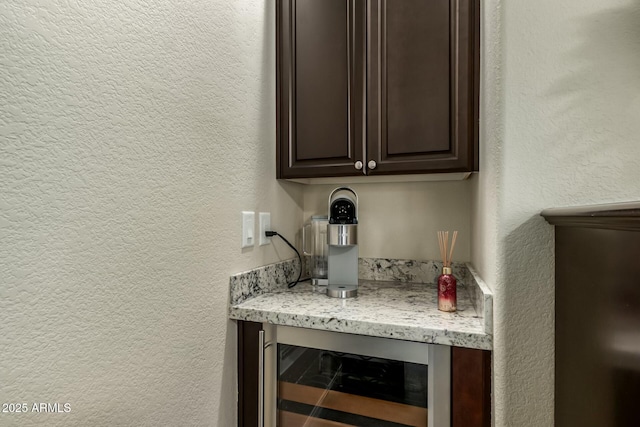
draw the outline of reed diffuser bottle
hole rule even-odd
[[[442,274],[438,278],[438,310],[446,312],[455,312],[457,304],[457,281],[452,272],[451,264],[452,256],[457,237],[457,231],[454,231],[450,249],[449,246],[449,231],[438,231],[438,238],[440,251],[443,264]]]

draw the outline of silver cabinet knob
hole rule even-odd
[[[368,163],[368,168],[372,170],[376,168],[377,164],[374,160],[370,160]]]
[[[356,161],[354,165],[355,167],[355,169],[360,170],[363,168],[363,163],[360,161]]]

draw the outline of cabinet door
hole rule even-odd
[[[369,28],[367,76],[368,80],[368,124],[367,163],[375,162],[375,168],[368,170],[367,174],[438,172],[460,172],[477,170],[477,135],[478,11],[477,0],[406,0],[400,1],[372,0],[368,12]]]
[[[302,178],[307,177],[360,175],[365,172],[354,167],[355,162],[363,160],[364,20],[364,0],[279,0],[277,4],[277,50],[278,135],[277,178]]]

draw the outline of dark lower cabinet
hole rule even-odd
[[[262,327],[261,323],[237,321],[237,336],[238,393],[238,427],[258,427],[258,397],[259,375],[259,354],[260,348],[258,335]]]
[[[287,366],[279,380],[278,420],[285,425],[302,425],[311,418],[318,425],[337,426],[398,426],[402,425],[427,426],[427,367],[423,365],[386,360],[373,357],[360,357],[347,354],[288,346],[284,345],[278,349],[279,365]],[[455,427],[486,427],[490,425],[491,353],[488,351],[451,347],[451,425]],[[243,427],[258,427],[259,371],[259,334],[262,328],[260,323],[238,321],[238,426]],[[322,399],[323,405],[316,405]]]
[[[452,347],[452,423],[453,427],[487,427],[491,425],[491,352],[487,351],[457,347]]]
[[[479,0],[277,0],[277,130],[277,178],[292,178],[444,172],[470,172],[478,169]]]

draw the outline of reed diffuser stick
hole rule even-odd
[[[449,248],[449,231],[437,231],[441,259],[444,267],[450,267],[452,262],[452,257],[457,239],[458,231],[453,231],[453,236],[451,242],[451,247]]]
[[[457,231],[454,231],[451,246],[449,254],[448,265],[449,266],[451,266],[452,258],[452,256],[454,249],[457,237]]]
[[[449,266],[447,263],[448,246],[449,238],[449,232],[447,231],[445,232],[444,233],[444,249],[445,261],[444,259],[445,266]]]

